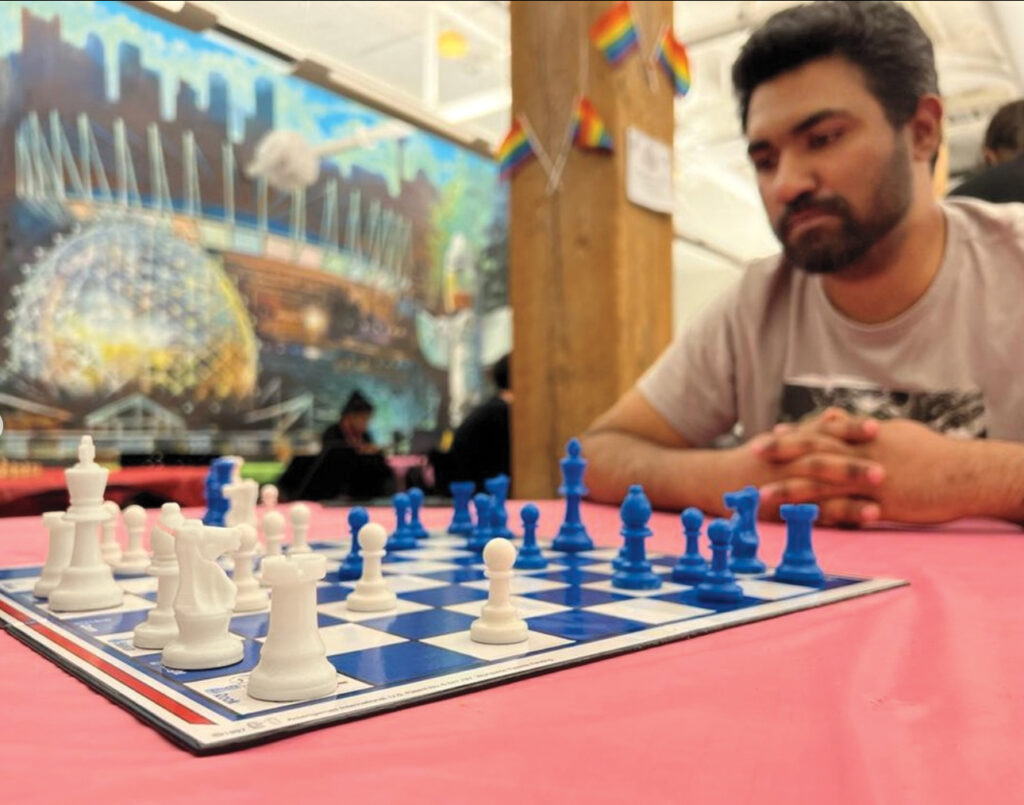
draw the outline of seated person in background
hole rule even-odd
[[[986,131],[983,148],[983,157],[987,167],[966,180],[951,191],[950,195],[972,197],[996,203],[1013,202],[1024,202],[1024,100],[1019,100],[1002,106],[993,117]]]
[[[478,491],[483,491],[484,480],[500,474],[510,475],[510,434],[509,407],[513,398],[509,385],[509,355],[498,360],[491,371],[497,391],[491,398],[472,411],[455,431],[449,455],[450,481],[475,481]]]
[[[819,503],[822,523],[858,525],[883,520],[931,524],[968,516],[993,516],[1024,523],[1024,315],[1024,207],[961,199],[936,202],[930,168],[940,142],[943,115],[931,43],[911,14],[893,2],[836,2],[803,4],[778,12],[750,36],[732,70],[743,126],[762,201],[784,254],[748,268],[739,283],[713,302],[668,348],[632,389],[593,423],[582,439],[589,465],[586,482],[596,500],[619,502],[631,483],[642,483],[653,505],[677,510],[691,505],[722,514],[722,493],[751,483],[760,487],[764,515],[775,516],[781,502]],[[748,442],[732,449],[707,449],[738,425]]]
[[[373,405],[360,391],[354,390],[341,410],[338,422],[328,427],[322,435],[322,446],[325,450],[329,446],[345,445],[360,453],[367,454],[380,452],[380,448],[376,446],[369,432],[369,426],[374,410]]]

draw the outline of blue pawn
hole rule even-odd
[[[397,551],[417,548],[415,536],[410,530],[407,520],[409,505],[409,497],[404,493],[397,493],[392,499],[396,517],[396,529],[389,537],[385,546],[385,551]]]
[[[223,492],[223,487],[231,482],[235,464],[234,458],[220,457],[212,461],[204,486],[204,495],[207,505],[207,509],[202,518],[203,525],[207,525],[223,527],[230,504]]]
[[[508,476],[502,474],[485,480],[485,491],[492,496],[491,521],[492,532],[494,537],[500,537],[512,540],[515,535],[507,526],[507,516],[506,503],[510,480]]]
[[[818,518],[819,508],[814,504],[783,504],[780,508],[780,515],[786,523],[787,531],[787,541],[781,564],[777,567],[773,577],[775,581],[813,587],[823,587],[826,582],[824,573],[818,565],[812,546],[812,523]]]
[[[612,575],[612,586],[618,588],[636,590],[647,590],[661,588],[662,578],[652,571],[651,563],[646,558],[645,540],[654,533],[646,526],[652,514],[652,508],[640,485],[632,485],[629,490],[620,510],[622,525],[620,532],[625,539],[625,547],[626,551],[624,567]]]
[[[759,492],[755,486],[747,486],[741,491],[726,493],[723,498],[725,505],[736,512],[736,520],[733,532],[730,568],[734,573],[764,573],[767,569],[765,563],[757,557],[759,541],[756,525],[756,517],[759,501]]]
[[[429,533],[420,520],[420,511],[424,498],[424,494],[422,490],[416,487],[412,487],[407,493],[410,505],[410,522],[409,529],[415,539],[421,539],[429,537]]]
[[[698,600],[713,603],[733,603],[741,601],[744,595],[729,567],[729,559],[732,537],[732,529],[728,521],[719,518],[712,521],[707,530],[711,542],[712,556],[711,565],[703,581],[696,587]]]
[[[536,541],[536,532],[539,515],[539,511],[536,505],[529,503],[521,507],[520,514],[523,531],[523,542],[516,559],[513,569],[532,570],[543,569],[547,567],[548,563]]]
[[[487,543],[491,540],[493,535],[490,525],[491,519],[490,515],[491,505],[491,499],[489,495],[480,493],[474,496],[473,501],[476,510],[477,522],[468,540],[467,549],[477,552],[482,552]]]
[[[363,561],[360,552],[360,547],[358,535],[361,528],[369,522],[369,516],[367,510],[362,507],[355,507],[350,510],[347,519],[351,538],[350,551],[343,560],[337,572],[337,581],[344,581],[353,580],[361,578]]]
[[[473,530],[474,526],[469,507],[475,487],[474,481],[457,481],[451,483],[449,487],[454,499],[454,505],[453,518],[447,530],[449,534],[459,535],[469,537]]]
[[[580,515],[580,500],[588,491],[582,481],[587,462],[581,456],[581,446],[578,439],[574,438],[567,443],[567,456],[560,461],[563,483],[558,490],[566,499],[566,516],[551,547],[555,550],[571,553],[594,549],[593,542],[587,532]]]
[[[698,508],[690,507],[682,512],[681,517],[685,538],[685,551],[674,567],[671,576],[672,581],[687,584],[698,584],[704,580],[708,570],[708,564],[700,552],[699,547],[700,530],[704,519],[703,513]]]

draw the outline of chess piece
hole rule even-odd
[[[104,560],[100,548],[100,526],[110,519],[110,514],[103,504],[103,496],[109,472],[95,463],[95,449],[90,435],[83,435],[78,450],[78,463],[64,472],[71,504],[64,518],[74,523],[74,542],[70,562],[61,574],[59,582],[51,591],[49,597],[50,608],[55,611],[85,611],[119,606],[123,599],[123,591],[114,580],[111,568]]]
[[[207,505],[207,509],[202,519],[203,525],[220,526],[225,526],[229,503],[223,492],[223,488],[232,482],[232,476],[234,472],[235,462],[232,457],[221,457],[213,460],[204,485],[204,493]]]
[[[673,569],[671,577],[672,581],[687,584],[697,584],[704,580],[708,567],[707,562],[701,554],[699,548],[699,536],[704,517],[703,513],[698,508],[690,507],[682,512],[681,517],[685,538],[685,550]]]
[[[235,586],[216,561],[223,553],[239,549],[240,537],[237,529],[205,526],[198,520],[185,520],[178,530],[175,547],[180,572],[179,587],[173,605],[179,633],[177,637],[165,646],[162,653],[162,662],[168,668],[190,670],[217,668],[232,665],[242,660],[244,653],[242,640],[228,631],[235,600]]]
[[[387,586],[382,573],[382,560],[385,554],[385,544],[387,540],[387,534],[384,528],[378,524],[370,522],[359,531],[359,537],[363,558],[363,572],[354,589],[345,600],[347,608],[353,611],[363,612],[384,611],[397,607],[397,597]]]
[[[173,605],[179,582],[179,570],[175,547],[175,533],[185,520],[177,503],[165,503],[161,508],[159,517],[150,534],[150,543],[153,553],[152,560],[146,571],[157,579],[157,593],[156,606],[148,612],[146,620],[136,626],[133,635],[133,643],[138,649],[162,649],[179,635]]]
[[[146,514],[144,509],[137,505],[132,505],[125,508],[122,516],[128,535],[128,545],[120,560],[114,564],[114,568],[117,573],[129,575],[141,575],[145,573],[150,563],[150,557],[143,545],[143,536],[145,528]]]
[[[260,491],[260,502],[263,507],[265,512],[269,512],[276,509],[279,501],[279,490],[274,484],[264,484]]]
[[[566,456],[560,462],[563,482],[558,491],[566,499],[566,514],[552,545],[554,550],[572,553],[593,549],[593,543],[581,519],[580,510],[580,500],[588,492],[582,481],[587,461],[581,457],[581,446],[578,439],[574,438],[568,442]]]
[[[759,541],[756,525],[756,518],[759,501],[759,492],[755,486],[747,486],[741,491],[726,493],[723,498],[725,505],[736,512],[737,520],[733,532],[730,568],[734,573],[763,573],[767,569],[765,563],[757,557]]]
[[[326,649],[318,630],[316,592],[317,582],[326,576],[326,560],[323,554],[309,554],[269,557],[264,561],[263,576],[273,591],[267,637],[261,650],[260,659],[248,679],[247,692],[253,698],[265,701],[297,701],[331,695],[337,688],[337,671],[326,658]]]
[[[396,528],[387,539],[386,551],[395,551],[413,549],[417,547],[415,535],[411,533],[408,521],[409,497],[404,493],[399,493],[394,495],[392,499],[396,517]]]
[[[263,609],[268,605],[268,597],[266,591],[262,590],[254,574],[254,561],[256,556],[257,536],[255,529],[249,524],[238,525],[239,547],[233,554],[234,568],[232,579],[236,589],[236,597],[234,607],[234,612],[245,612]]]
[[[416,540],[429,538],[429,533],[420,520],[420,512],[424,498],[424,493],[419,487],[413,487],[407,492],[410,508],[410,520],[409,529]]]
[[[364,507],[353,507],[350,511],[347,518],[350,534],[350,548],[349,552],[342,561],[337,574],[338,581],[346,581],[361,578],[363,570],[363,561],[360,553],[359,532],[361,528],[369,522],[369,515]]]
[[[289,518],[291,522],[293,538],[289,551],[289,555],[304,553],[310,553],[312,550],[308,543],[308,534],[311,515],[309,507],[303,503],[296,503],[289,507]]]
[[[256,526],[256,508],[258,492],[258,484],[255,480],[239,478],[223,487],[223,493],[228,502],[228,506],[225,518],[225,526],[230,527],[245,524]],[[239,465],[235,465],[236,470]]]
[[[491,507],[491,497],[483,493],[479,493],[473,497],[473,503],[476,510],[477,519],[467,542],[467,549],[477,552],[481,552],[493,537],[490,525],[491,521],[490,511]]]
[[[48,553],[39,578],[33,588],[33,596],[46,599],[59,582],[61,574],[70,562],[74,541],[75,524],[66,519],[64,511],[53,511],[42,514],[42,521],[48,533]]]
[[[710,567],[701,583],[696,588],[698,601],[714,603],[735,603],[743,599],[743,592],[729,567],[729,556],[732,538],[732,527],[728,521],[719,518],[712,521],[707,529],[711,544],[712,558]]]
[[[481,616],[472,622],[470,628],[470,637],[475,642],[487,644],[512,644],[527,641],[529,633],[527,623],[520,618],[511,601],[511,581],[516,554],[515,546],[504,538],[496,538],[491,540],[483,550],[483,557],[489,582],[487,600],[482,609]]]
[[[493,536],[512,540],[514,535],[507,525],[507,518],[506,501],[509,489],[509,476],[501,474],[492,478],[485,480],[485,490],[492,497],[491,512],[491,528]]]
[[[449,534],[469,537],[473,529],[473,523],[469,507],[475,487],[473,481],[456,481],[448,485],[453,497],[453,518],[447,530]]]
[[[823,587],[826,582],[825,575],[817,563],[812,544],[812,523],[818,518],[819,508],[814,504],[783,504],[780,508],[780,515],[786,523],[787,539],[782,561],[775,571],[773,577],[775,581],[813,587]]]
[[[118,520],[121,514],[120,509],[114,501],[104,501],[102,505],[107,517],[102,526],[102,537],[100,546],[102,558],[107,564],[114,566],[120,562],[122,557],[122,550],[117,537],[117,530]]]
[[[285,524],[284,516],[278,511],[272,511],[264,515],[261,523],[266,547],[266,556],[282,555],[282,545],[284,540]]]
[[[539,511],[536,505],[528,503],[521,508],[520,515],[523,531],[523,544],[519,551],[513,569],[533,570],[546,568],[548,563],[536,541],[536,533],[539,516]]]
[[[631,485],[620,509],[622,526],[620,532],[625,541],[625,555],[622,569],[615,572],[612,577],[612,586],[618,588],[636,590],[648,590],[662,587],[662,578],[652,571],[651,563],[647,560],[645,540],[654,533],[646,526],[652,514],[652,506],[644,493],[641,485]]]

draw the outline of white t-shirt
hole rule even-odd
[[[831,405],[882,418],[902,417],[917,420],[948,434],[1024,441],[1024,204],[993,204],[967,199],[951,199],[941,205],[947,220],[947,243],[939,272],[926,292],[912,307],[888,322],[868,325],[852,321],[834,309],[823,290],[822,277],[791,268],[777,257],[751,266],[737,284],[717,299],[672,343],[638,382],[639,391],[689,443],[704,447],[739,424],[746,437],[766,431],[779,421],[793,421]]]

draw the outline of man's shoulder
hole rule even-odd
[[[941,204],[951,226],[955,228],[962,239],[977,245],[988,245],[994,248],[1001,246],[1024,251],[1024,202],[994,203],[973,198],[957,196],[945,199]]]

